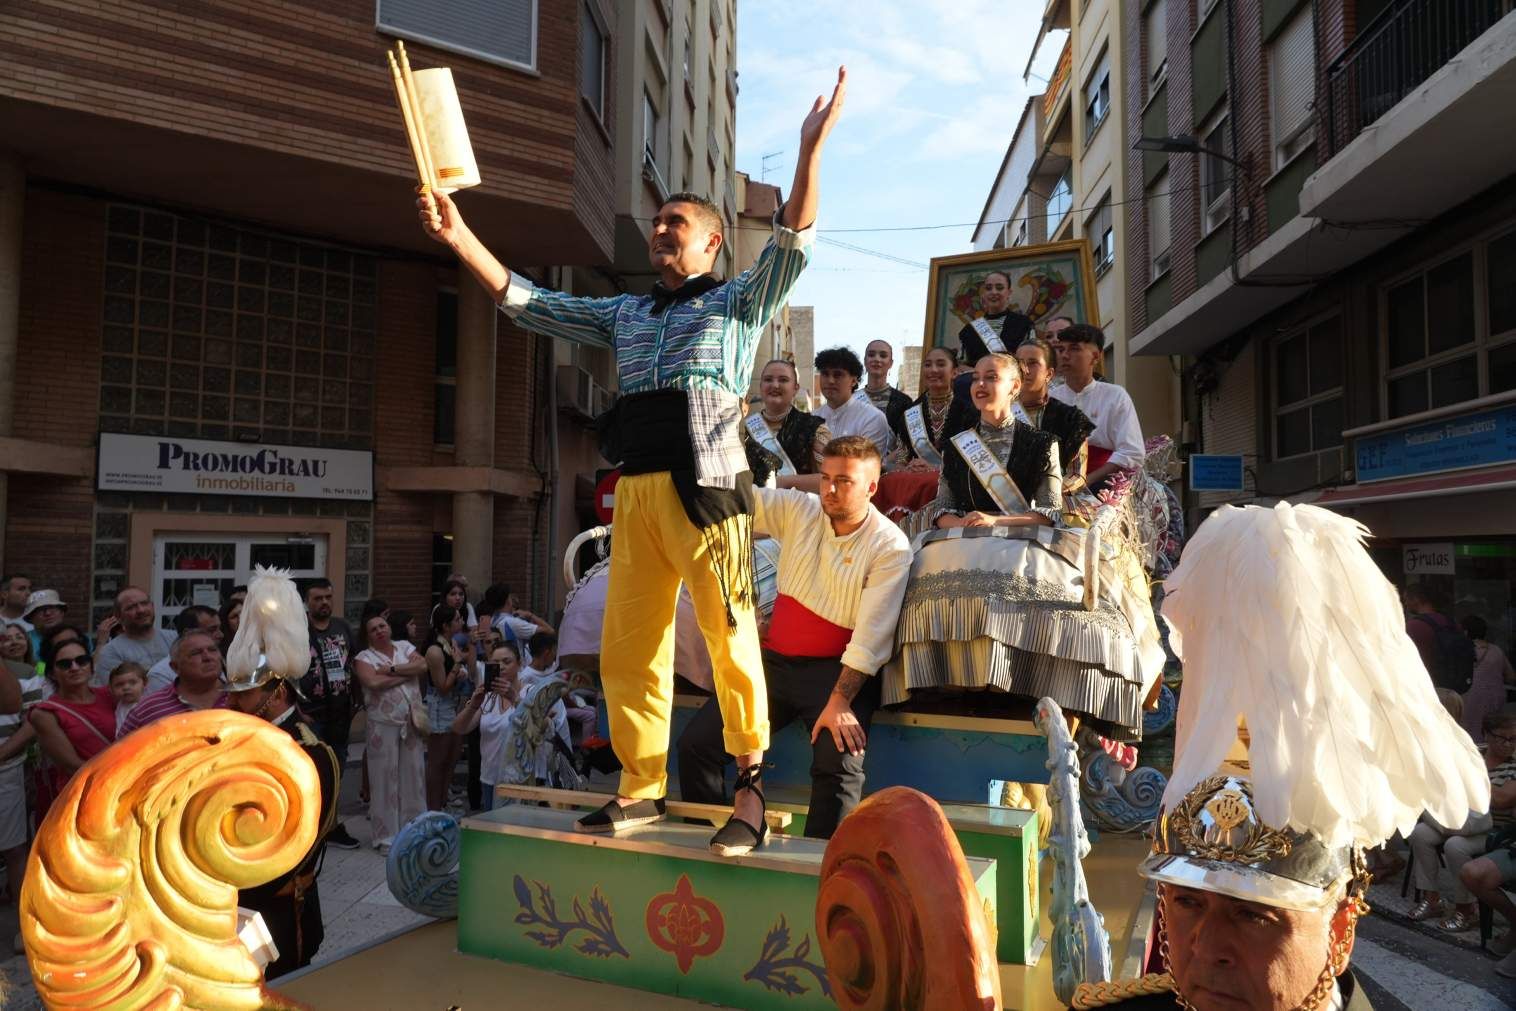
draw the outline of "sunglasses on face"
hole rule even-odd
[[[91,659],[87,656],[80,656],[78,657],[60,658],[55,661],[54,666],[62,670],[67,670],[77,668],[86,668],[91,666]]]

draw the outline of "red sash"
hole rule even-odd
[[[1113,449],[1098,446],[1090,441],[1087,445],[1087,474],[1092,472],[1108,463],[1114,452]]]
[[[852,638],[852,630],[832,623],[822,618],[791,597],[779,593],[776,599],[768,633],[762,642],[763,648],[789,657],[841,657]]]

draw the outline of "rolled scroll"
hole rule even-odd
[[[481,179],[468,135],[458,95],[450,69],[443,66],[412,72],[403,42],[387,55],[398,106],[401,111],[422,191],[449,193],[479,184]]]

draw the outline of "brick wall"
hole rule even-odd
[[[83,448],[95,444],[99,382],[105,204],[84,197],[33,188],[28,191],[23,237],[19,343],[16,370],[14,436]],[[15,474],[9,479],[9,513],[5,533],[7,567],[30,573],[36,587],[54,587],[71,606],[70,619],[80,623],[89,621],[93,495],[91,480]]]
[[[378,271],[377,354],[374,419],[377,466],[428,466],[452,459],[439,460],[432,443],[434,406],[432,384],[438,275],[453,280],[432,264],[419,261],[380,260]],[[450,530],[450,513],[444,526],[435,526],[435,503],[441,496],[379,492],[375,502],[374,595],[397,607],[417,611],[430,602],[433,530]]]
[[[402,177],[413,174],[402,139],[382,53],[392,40],[374,31],[374,0],[334,0],[320,4],[266,0],[166,0],[102,4],[88,0],[10,0],[0,34],[8,65],[0,77],[0,92],[26,100],[357,166]],[[539,4],[539,77],[415,44],[410,46],[416,66],[449,65],[467,102],[470,132],[478,161],[490,167],[481,190],[566,207],[572,202],[573,143],[577,102],[577,5]]]

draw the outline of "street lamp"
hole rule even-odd
[[[1199,140],[1191,135],[1182,134],[1178,135],[1157,137],[1141,136],[1132,146],[1137,150],[1156,152],[1202,154],[1217,158],[1247,170],[1247,166],[1241,161],[1222,151],[1203,146]]]

